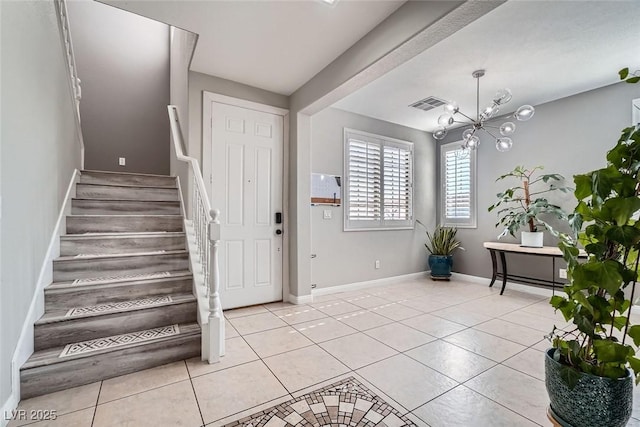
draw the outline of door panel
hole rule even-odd
[[[281,116],[233,106],[212,101],[212,192],[210,196],[212,207],[221,209],[222,239],[225,243],[220,246],[220,256],[221,301],[224,309],[282,300],[282,234],[277,234],[275,230],[282,230],[282,224],[275,224],[275,212],[282,212],[283,164],[283,120]]]

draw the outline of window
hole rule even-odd
[[[413,194],[413,143],[349,129],[345,129],[344,135],[345,147],[345,215],[344,230],[413,228],[412,198]]]
[[[440,225],[453,226],[461,228],[476,228],[476,151],[462,152],[461,141],[442,145],[440,148],[441,158],[440,174],[441,194]]]

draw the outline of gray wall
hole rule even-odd
[[[4,404],[11,392],[11,360],[36,287],[38,277],[66,190],[74,170],[80,165],[78,140],[75,131],[74,112],[68,80],[69,76],[63,55],[53,2],[0,2],[1,14],[1,103],[0,192],[2,199],[0,233],[2,237],[0,245],[2,271],[0,282],[0,406]]]
[[[463,273],[490,278],[491,268],[489,254],[482,246],[483,241],[495,241],[500,231],[494,227],[497,217],[494,212],[487,212],[487,207],[494,203],[497,193],[507,188],[508,182],[495,183],[497,177],[519,165],[531,167],[543,164],[545,173],[559,173],[565,177],[567,185],[573,187],[573,175],[583,173],[606,165],[606,152],[614,146],[620,135],[620,130],[631,125],[631,99],[640,97],[640,86],[620,83],[537,106],[534,117],[529,122],[515,122],[518,127],[513,137],[514,144],[512,150],[506,153],[499,153],[494,147],[490,138],[483,138],[478,153],[478,229],[460,229],[458,234],[467,250],[456,255],[454,270]],[[514,257],[509,266],[513,273],[535,274],[541,277],[549,277],[552,271],[550,262],[527,257]],[[549,199],[558,203],[569,212],[576,206],[574,195],[556,192],[549,195]],[[447,136],[443,143],[459,140],[462,129]],[[545,245],[553,245],[557,242],[545,232]],[[520,241],[509,237],[500,241],[511,242]],[[565,224],[563,231],[568,231]],[[503,121],[496,120],[498,125]]]
[[[189,74],[189,145],[188,150],[190,156],[197,158],[202,166],[202,113],[203,91],[205,91],[237,98],[286,109],[289,108],[289,97],[232,81],[213,76],[191,71]]]
[[[86,148],[85,169],[161,174],[168,174],[170,169],[169,126],[166,107],[169,102],[169,26],[95,1],[81,2],[71,1],[68,6],[79,75],[82,82],[82,94],[81,111],[83,132]],[[118,166],[118,157],[126,157],[126,166]]]
[[[184,144],[183,151],[187,152],[187,146],[189,139],[189,93],[188,89],[189,71],[189,67],[193,53],[197,40],[197,35],[193,33],[171,26],[170,35],[170,103],[178,107],[178,115],[183,135],[183,140]],[[183,196],[183,200],[188,201],[188,187],[189,183],[188,168],[187,164],[177,160],[172,137],[170,149],[170,175],[179,177]]]
[[[427,258],[424,246],[425,238],[424,228],[417,224],[414,230],[355,231],[343,232],[344,205],[339,207],[323,206],[311,206],[311,249],[317,256],[312,262],[312,282],[321,288],[423,271],[427,268]],[[436,146],[428,133],[337,109],[328,108],[312,117],[312,135],[311,162],[312,172],[343,176],[344,152],[343,131],[345,127],[408,141],[414,142],[414,216],[429,227],[434,227],[436,209],[434,197],[436,177],[435,172]],[[323,210],[332,210],[332,220],[323,220]],[[375,260],[380,260],[381,268],[375,270]]]

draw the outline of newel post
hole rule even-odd
[[[219,294],[219,284],[220,286],[218,252],[221,234],[220,229],[220,211],[216,209],[210,210],[211,220],[208,225],[208,231],[210,243],[210,260],[209,291],[209,348],[209,363],[214,363],[219,361],[219,357],[224,355],[225,350],[224,345],[224,318],[222,314],[221,304]]]

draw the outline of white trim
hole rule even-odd
[[[309,304],[313,303],[313,295],[309,295],[297,296],[290,294],[288,296],[288,302],[298,305],[301,304]]]
[[[424,278],[428,278],[429,271],[421,271],[423,272],[412,273],[384,278],[341,285],[333,286],[325,288],[315,289],[312,290],[312,296],[319,295],[317,296],[345,292],[393,284],[399,281]]]
[[[289,249],[289,233],[292,228],[289,225],[289,172],[290,123],[289,116],[289,110],[269,105],[205,91],[203,91],[202,120],[202,139],[201,143],[202,151],[203,178],[208,195],[212,195],[212,187],[211,176],[213,168],[212,163],[212,144],[204,142],[212,141],[212,103],[215,102],[280,116],[283,118],[283,171],[282,184],[283,244],[283,256],[282,293],[283,301],[293,302],[297,297],[290,294]]]
[[[60,236],[66,234],[66,216],[71,214],[71,199],[75,196],[76,184],[79,180],[81,174],[79,170],[75,169],[72,175],[47,249],[39,274],[36,287],[12,358],[11,367],[12,394],[3,406],[2,417],[6,410],[10,411],[15,408],[10,405],[19,403],[20,389],[20,368],[34,352],[33,338],[34,334],[34,324],[44,313],[44,288],[53,281],[53,260],[60,256]]]
[[[507,285],[505,289],[509,291],[509,289],[538,295],[550,298],[553,294],[551,289],[540,288],[540,287],[507,281]],[[483,277],[452,272],[451,280],[458,280],[471,283],[488,286],[492,279]],[[500,290],[502,286],[502,282],[501,279],[497,279],[493,286],[494,289]],[[556,293],[564,293],[563,289],[555,289]]]

